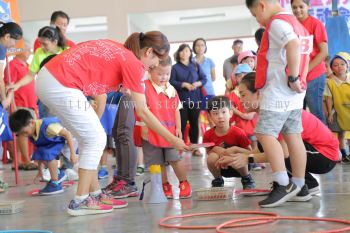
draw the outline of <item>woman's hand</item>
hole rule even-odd
[[[177,128],[176,131],[176,137],[180,138],[181,140],[182,136],[182,133],[181,129]]]
[[[182,82],[182,87],[188,90],[189,91],[191,91],[195,89],[195,88],[192,84],[185,82],[183,84]]]
[[[190,151],[190,147],[186,145],[182,139],[177,137],[173,137],[175,138],[171,141],[171,143],[175,149],[179,150],[180,151]]]
[[[202,86],[202,82],[200,81],[196,81],[198,82],[195,82],[192,84],[194,88],[195,89]]]

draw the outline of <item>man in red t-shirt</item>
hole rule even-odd
[[[66,31],[69,24],[70,17],[64,12],[62,11],[56,11],[52,13],[50,22],[50,26],[57,27],[58,27],[64,36],[66,35]],[[71,47],[75,46],[75,43],[72,41],[66,38],[65,37],[67,44],[66,42],[67,47],[71,48]],[[35,53],[36,49],[40,47],[40,43],[38,39],[39,38],[37,38],[34,43],[34,51]]]
[[[215,178],[212,182],[212,187],[224,187],[224,181],[222,177],[242,177],[241,181],[244,189],[251,189],[255,188],[255,183],[248,170],[248,166],[245,166],[238,169],[234,169],[230,165],[223,169],[218,169],[215,165],[218,160],[222,157],[228,156],[232,153],[232,149],[237,146],[251,151],[250,142],[243,129],[230,125],[229,121],[233,113],[230,100],[224,96],[216,96],[208,102],[208,113],[210,117],[215,125],[215,127],[209,130],[204,134],[203,141],[204,143],[211,142],[216,145],[207,149],[207,164],[208,168],[214,177]]]

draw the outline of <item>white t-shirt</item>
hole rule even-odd
[[[288,87],[288,79],[285,70],[287,64],[285,47],[288,42],[293,39],[298,38],[290,24],[280,19],[276,19],[272,21],[269,33],[269,48],[267,54],[268,65],[267,72],[266,85],[260,90],[261,98],[260,109],[278,112],[290,111],[303,108],[303,102],[305,95],[305,91],[302,93],[297,93]],[[282,13],[286,15],[290,13]]]

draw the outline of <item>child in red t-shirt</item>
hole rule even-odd
[[[214,177],[215,178],[212,182],[212,187],[224,187],[224,181],[222,177],[242,177],[241,181],[244,189],[251,189],[255,188],[255,183],[248,170],[248,166],[236,170],[229,166],[221,169],[218,169],[215,165],[220,158],[225,156],[229,156],[236,147],[239,147],[247,149],[251,149],[249,140],[243,130],[235,126],[231,126],[229,121],[232,115],[232,112],[230,100],[224,96],[216,96],[208,102],[208,112],[215,125],[215,127],[209,130],[204,134],[203,143],[210,142],[216,143],[214,144],[216,145],[207,149],[207,164],[208,168]]]
[[[26,45],[22,52],[17,54],[14,59],[9,62],[5,69],[4,76],[4,81],[7,85],[10,82],[15,83],[27,75],[29,72],[28,64],[26,62],[30,55],[30,48]],[[27,85],[22,87],[14,92],[14,103],[17,108],[24,108],[31,112],[33,117],[36,117],[38,111],[37,102],[37,97],[35,91],[35,84],[34,80]],[[16,138],[21,156],[22,162],[19,166],[20,169],[29,170],[37,170],[38,168],[36,164],[31,162],[30,156],[32,152],[32,147],[29,149],[28,138],[20,136]]]

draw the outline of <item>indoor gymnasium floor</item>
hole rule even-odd
[[[138,198],[128,198],[129,207],[115,210],[111,213],[102,215],[94,215],[79,217],[70,217],[66,212],[68,203],[73,196],[76,185],[67,189],[64,193],[53,196],[43,196],[29,197],[26,193],[31,190],[42,186],[42,184],[37,185],[31,184],[36,172],[20,171],[20,186],[10,188],[8,192],[0,195],[0,200],[25,200],[24,211],[15,215],[0,215],[0,230],[21,229],[38,229],[47,230],[57,233],[85,233],[89,232],[98,233],[125,233],[182,232],[215,232],[215,230],[203,230],[199,231],[170,229],[163,228],[158,226],[158,221],[165,216],[169,216],[185,214],[223,211],[244,210],[257,210],[271,212],[284,216],[301,216],[335,218],[350,220],[350,165],[338,164],[331,173],[319,176],[322,191],[320,195],[314,197],[310,202],[302,203],[287,203],[282,207],[262,209],[257,204],[264,197],[236,197],[231,200],[207,201],[197,201],[193,196],[191,199],[171,200],[167,203],[159,204],[148,204],[138,200]],[[256,233],[279,232],[287,233],[292,232],[313,232],[342,226],[338,224],[304,221],[281,221],[254,227],[226,230],[230,232],[252,232]],[[192,157],[186,154],[184,158],[187,166],[189,180],[194,190],[210,186],[212,178],[206,166],[204,157]],[[198,218],[182,221],[182,224],[203,225],[218,224],[238,216],[231,215],[215,215],[210,217]],[[271,181],[270,168],[252,172],[258,187],[268,189]],[[14,175],[9,164],[1,167],[0,176],[12,186],[15,182]],[[235,186],[235,189],[241,189],[240,179],[226,179],[225,186]],[[137,181],[140,190],[144,176],[138,176]],[[109,168],[113,163],[115,158],[109,158]],[[173,173],[169,180],[176,182]],[[104,187],[108,180],[101,182]]]

